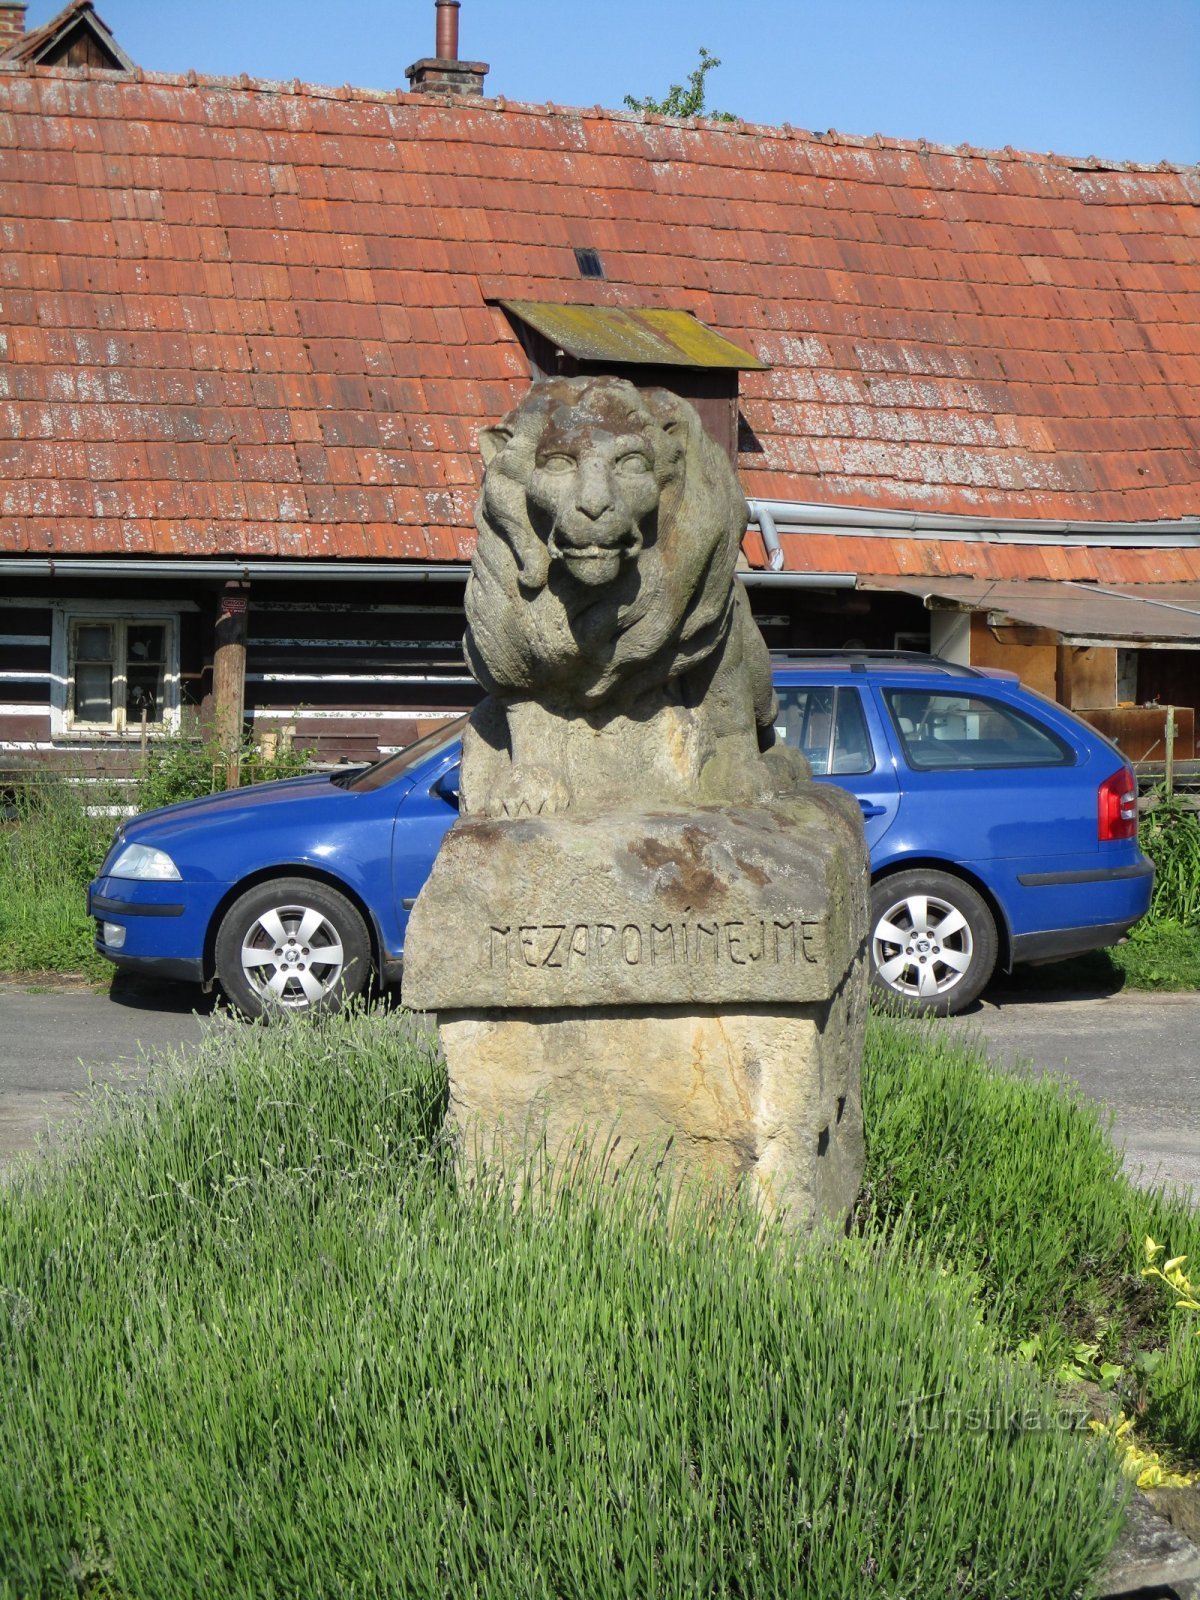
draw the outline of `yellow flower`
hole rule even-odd
[[[1155,1451],[1139,1444],[1131,1436],[1135,1422],[1121,1411],[1115,1419],[1105,1422],[1093,1420],[1090,1424],[1092,1430],[1111,1439],[1117,1451],[1121,1469],[1126,1476],[1133,1479],[1139,1488],[1189,1488],[1197,1481],[1195,1477],[1175,1472],[1165,1466]]]

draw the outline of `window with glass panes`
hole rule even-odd
[[[169,620],[92,617],[75,617],[70,624],[69,655],[68,715],[72,725],[108,728],[117,732],[135,732],[142,727],[161,728],[167,712],[168,658],[171,642]]]

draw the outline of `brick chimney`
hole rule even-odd
[[[435,0],[436,18],[436,57],[419,59],[405,70],[411,92],[473,97],[482,96],[484,79],[489,69],[486,63],[458,59],[458,15],[461,0]]]
[[[27,7],[23,0],[0,0],[0,54],[18,42],[25,36],[25,16]]]

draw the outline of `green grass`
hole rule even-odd
[[[1111,1454],[1084,1434],[1063,1429],[1061,1406],[1031,1365],[1006,1360],[980,1311],[974,1274],[944,1270],[896,1215],[857,1238],[823,1237],[801,1253],[731,1202],[694,1195],[675,1210],[635,1184],[613,1193],[594,1176],[562,1189],[557,1204],[459,1192],[438,1146],[445,1076],[398,1014],[308,1025],[218,1028],[189,1065],[160,1066],[150,1095],[100,1097],[90,1132],[0,1191],[0,1370],[9,1405],[0,1410],[0,1596],[137,1600],[275,1596],[684,1597],[1046,1597],[1082,1593],[1115,1534],[1122,1499]]]
[[[1177,991],[1200,989],[1200,924],[1185,926],[1176,921],[1146,921],[1136,927],[1127,941],[1109,952],[1112,961],[1128,986],[1136,989]]]
[[[19,792],[16,819],[0,828],[0,972],[81,972],[96,977],[112,971],[93,949],[94,926],[86,915],[86,886],[99,867],[113,835],[115,818],[89,814],[89,809],[117,803],[120,791],[102,786],[90,790],[59,775],[44,773],[36,784]]]
[[[77,972],[96,978],[112,976],[112,966],[94,951],[94,923],[86,916],[86,890],[108,850],[118,817],[94,813],[129,802],[129,791],[107,783],[44,770],[36,774],[36,781],[17,791],[16,818],[0,828],[0,973]],[[140,811],[221,790],[225,783],[226,759],[216,747],[179,737],[152,744],[139,775],[134,798]],[[297,775],[308,769],[311,753],[284,745],[267,758],[248,739],[242,753],[242,785]]]
[[[1184,1198],[1138,1188],[1125,1176],[1101,1110],[1066,1081],[994,1071],[983,1050],[948,1037],[937,1024],[874,1017],[871,1022],[863,1092],[868,1158],[863,1214],[878,1225],[912,1224],[921,1239],[979,1277],[986,1317],[1010,1348],[1036,1333],[1045,1366],[1052,1371],[1080,1340],[1097,1342],[1104,1357],[1127,1366],[1130,1407],[1147,1408],[1160,1438],[1194,1459],[1200,1459],[1200,1383],[1189,1386],[1188,1375],[1200,1376],[1200,1317],[1170,1312],[1170,1300],[1140,1276],[1146,1234],[1200,1265],[1200,1213]],[[1148,1377],[1137,1370],[1138,1353],[1165,1352]]]

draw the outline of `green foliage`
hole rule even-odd
[[[905,1226],[796,1247],[731,1202],[682,1196],[675,1210],[635,1182],[618,1188],[585,1171],[548,1202],[458,1189],[437,1145],[445,1077],[402,1015],[360,1014],[313,1024],[218,1028],[190,1061],[159,1067],[145,1096],[99,1098],[90,1133],[0,1190],[0,1383],[22,1402],[0,1409],[0,1594],[186,1600],[190,1596],[633,1596],[672,1595],[846,1600],[891,1595],[1059,1600],[1084,1588],[1114,1537],[1122,1496],[1113,1455],[1062,1423],[1061,1407],[1030,1364],[1004,1360],[977,1312],[970,1277],[940,1270]]]
[[[94,926],[86,914],[86,887],[103,862],[119,816],[129,808],[129,788],[79,773],[65,774],[45,769],[32,772],[27,783],[16,789],[10,820],[0,828],[0,972],[81,972],[99,977],[111,975],[111,965],[94,952]],[[217,792],[225,788],[227,759],[217,747],[178,737],[152,743],[133,791],[137,809],[144,810]],[[241,751],[240,780],[243,785],[299,775],[309,769],[312,753],[283,743],[269,756],[248,740]]]
[[[979,1277],[988,1321],[1011,1348],[1021,1347],[1049,1375],[1086,1357],[1092,1379],[1127,1376],[1140,1408],[1148,1407],[1162,1438],[1193,1457],[1200,1457],[1200,1389],[1183,1390],[1179,1374],[1197,1372],[1185,1325],[1141,1275],[1144,1238],[1164,1241],[1171,1254],[1200,1259],[1200,1214],[1183,1198],[1137,1188],[1126,1178],[1099,1109],[1065,1081],[995,1071],[982,1049],[948,1038],[937,1024],[872,1018],[864,1074],[864,1114],[869,1152],[863,1213],[878,1226],[911,1225],[925,1242]]]
[[[228,787],[229,754],[217,744],[179,736],[155,741],[147,753],[139,776],[136,795],[137,810],[143,811],[220,792]],[[285,739],[268,754],[248,736],[239,751],[238,778],[240,786],[301,775],[310,768],[314,753],[311,749],[297,750]]]
[[[1200,937],[1200,817],[1193,803],[1179,796],[1169,799],[1160,795],[1153,807],[1143,813],[1139,827],[1139,843],[1155,864],[1156,874],[1149,916],[1154,920],[1171,922],[1194,929]]]
[[[698,67],[689,75],[686,85],[672,84],[663,98],[624,96],[624,104],[631,110],[681,118],[702,116],[719,121],[737,121],[733,113],[706,109],[706,80],[709,73],[721,64],[719,59],[709,53],[705,47],[700,46]]]
[[[100,866],[111,839],[115,820],[111,812],[121,806],[124,792],[115,785],[82,781],[79,776],[43,770],[29,783],[15,790],[10,821],[0,829],[0,971],[79,971],[96,974],[110,970],[93,949],[93,926],[86,916],[82,890]]]

